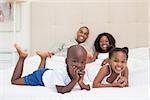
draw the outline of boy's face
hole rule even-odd
[[[89,33],[89,30],[86,28],[80,28],[78,32],[77,31],[77,36],[76,40],[79,44],[85,42],[88,37]]]
[[[126,69],[127,63],[127,58],[126,54],[121,51],[117,52],[114,52],[110,60],[110,64],[112,68],[113,71],[117,73],[122,73],[120,72],[124,71],[125,67]]]
[[[109,41],[107,37],[106,36],[102,36],[99,42],[99,44],[102,50],[107,51],[109,45]]]
[[[85,68],[87,55],[84,51],[84,53],[79,51],[80,52],[74,53],[71,54],[73,55],[66,59],[66,61],[67,65],[69,70],[68,70],[70,75],[73,76],[74,70],[76,68],[80,70],[81,71],[83,71]]]

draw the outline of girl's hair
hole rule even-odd
[[[108,38],[109,42],[109,46],[108,51],[109,51],[116,46],[115,45],[116,42],[113,36],[109,33],[103,32],[105,33],[100,33],[97,37],[94,43],[94,45],[96,52],[103,53],[103,51],[99,44],[100,40],[102,37],[102,36],[106,36]]]
[[[128,47],[119,48],[117,47],[112,49],[111,49],[109,53],[109,59],[110,57],[110,60],[114,53],[115,53],[120,51],[126,54],[127,60],[128,58],[128,54],[129,50]]]

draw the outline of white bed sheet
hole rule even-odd
[[[18,86],[12,85],[10,84],[10,80],[14,68],[11,68],[0,70],[0,94],[1,100],[86,100],[84,99],[91,100],[118,100],[148,100],[148,96],[149,84],[148,80],[149,64],[149,53],[148,48],[139,48],[135,49],[131,49],[129,55],[128,65],[129,69],[129,87],[123,88],[107,88],[91,89],[90,91],[82,90],[76,91],[72,91],[69,93],[64,94],[60,94],[55,92],[51,89],[45,87],[35,86],[37,87],[29,86]],[[37,67],[41,59],[37,56],[32,56],[34,57],[29,57],[25,62],[24,75],[31,73],[33,70],[37,69]],[[49,58],[47,62],[47,67],[52,68],[58,68],[60,69],[62,64],[64,64],[65,58],[55,56],[50,60]],[[88,73],[91,77],[90,78],[92,82],[94,76],[92,76],[92,73],[97,73],[95,72],[99,69],[98,63],[94,66],[89,65],[87,66],[91,69],[88,69]]]

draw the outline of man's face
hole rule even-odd
[[[78,32],[77,31],[77,36],[76,40],[79,44],[85,42],[88,37],[89,33],[89,30],[86,28],[80,28]]]

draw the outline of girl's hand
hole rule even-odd
[[[128,85],[128,82],[126,77],[122,76],[119,77],[121,78],[117,81],[119,82],[121,87],[124,87]]]
[[[118,87],[125,87],[128,83],[126,78],[122,76],[120,75],[122,74],[118,75],[118,77],[114,80],[113,84]]]

